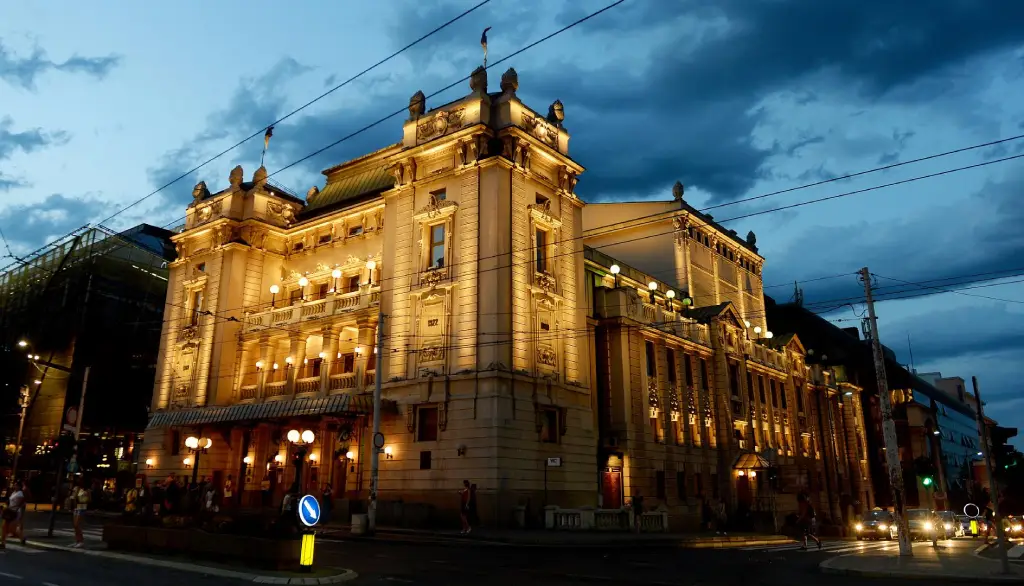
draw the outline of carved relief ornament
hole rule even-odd
[[[427,204],[415,212],[414,219],[433,219],[442,216],[448,216],[454,213],[458,208],[458,203],[454,201],[445,199],[438,199],[435,195],[431,194]]]
[[[287,204],[270,201],[266,203],[270,217],[280,222],[285,226],[290,226],[295,220],[295,212],[293,208]]]
[[[390,167],[390,171],[395,181],[396,187],[411,183],[416,180],[416,160],[411,157],[403,161],[399,161]]]
[[[556,352],[552,349],[545,346],[540,346],[537,351],[537,362],[542,365],[551,367],[553,368],[557,366],[557,359]]]
[[[558,142],[558,132],[556,128],[541,117],[524,114],[522,119],[524,127],[528,132],[543,142],[557,148]]]
[[[426,141],[446,134],[459,129],[463,126],[465,109],[463,107],[449,111],[441,111],[426,120],[420,122],[417,126],[416,131],[417,141]]]
[[[576,172],[567,166],[564,165],[559,167],[558,176],[558,186],[560,190],[571,195],[575,195],[574,190],[578,180]]]

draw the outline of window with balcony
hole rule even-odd
[[[766,404],[767,404],[765,388],[764,377],[759,375],[757,379],[758,385],[758,395],[760,403],[763,409]]]
[[[430,264],[430,268],[442,268],[445,264],[446,243],[445,238],[445,228],[444,224],[439,224],[429,227],[430,244],[429,248],[430,254],[429,260]]]
[[[360,278],[357,274],[352,276],[348,277],[346,283],[344,291],[345,293],[349,293],[358,292],[360,285]]]
[[[303,301],[303,288],[299,287],[299,288],[292,289],[289,293],[289,301],[292,305],[300,303]]]
[[[203,309],[204,295],[202,289],[197,289],[191,292],[190,309],[190,315],[189,322],[192,327],[198,325]]]
[[[355,357],[354,353],[347,353],[343,355],[341,360],[342,366],[342,373],[346,374],[354,372],[354,363]]]
[[[418,442],[437,441],[438,437],[438,408],[434,406],[421,406],[417,408],[417,423],[416,436]]]
[[[650,382],[656,382],[656,359],[654,342],[649,341],[645,341],[646,372],[647,375]]]
[[[769,387],[771,398],[772,405],[773,409],[777,409],[779,407],[778,400],[778,394],[776,382],[774,379],[769,379]]]
[[[327,297],[330,287],[329,283],[325,282],[317,285],[317,299],[323,299]]]
[[[684,379],[686,386],[692,388],[694,385],[692,365],[691,360],[689,355],[684,354],[683,358],[684,372]]]
[[[549,272],[549,234],[547,230],[539,228],[535,232],[535,266],[536,272],[543,273]]]

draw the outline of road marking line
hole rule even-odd
[[[58,585],[51,583],[47,582],[43,582],[42,585],[45,586],[58,586]]]
[[[22,577],[17,575],[4,572],[0,572],[0,576],[2,576],[14,579],[23,579]]]
[[[12,543],[7,543],[6,548],[8,549],[28,554],[36,554],[43,553],[39,549],[31,548]]]

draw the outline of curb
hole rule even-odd
[[[107,551],[99,550],[78,549],[49,543],[27,540],[27,544],[44,549],[62,551],[129,562],[133,563],[213,576],[265,584],[299,584],[303,585],[332,584],[346,582],[357,578],[358,574],[352,570],[344,569],[342,573],[323,577],[285,577],[262,575],[225,569],[199,565],[195,563],[185,563]]]
[[[896,570],[863,570],[847,568],[836,568],[831,566],[831,562],[840,558],[832,558],[819,563],[819,571],[824,574],[850,576],[866,578],[893,578],[911,580],[950,581],[1000,584],[1005,583],[1020,583],[1020,576],[988,576],[973,574],[956,575]]]
[[[384,542],[416,543],[420,544],[443,543],[453,543],[478,546],[535,547],[567,549],[605,548],[610,547],[626,548],[660,546],[668,546],[686,549],[723,549],[758,546],[792,544],[794,540],[787,538],[770,538],[738,540],[690,541],[685,539],[631,540],[622,539],[604,540],[582,543],[522,541],[510,538],[494,537],[467,537],[456,535],[423,534],[411,532],[378,532],[376,536],[356,535],[342,531],[325,534],[324,538],[337,541]]]

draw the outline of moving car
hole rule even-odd
[[[897,529],[890,512],[885,510],[876,508],[863,514],[860,520],[855,523],[854,528],[858,540],[873,539],[885,539],[887,540],[896,539],[897,535]]]
[[[937,511],[936,515],[941,526],[942,534],[945,539],[947,539],[966,536],[965,530],[963,525],[960,521],[955,513],[950,511]]]
[[[905,512],[907,519],[909,528],[910,538],[930,541],[936,539],[938,534],[945,533],[939,519],[931,509],[917,509],[907,509]]]
[[[1024,537],[1024,522],[1020,516],[1015,516],[1011,515],[1006,517],[1006,524],[1004,527],[1007,537],[1012,538],[1020,538]]]

